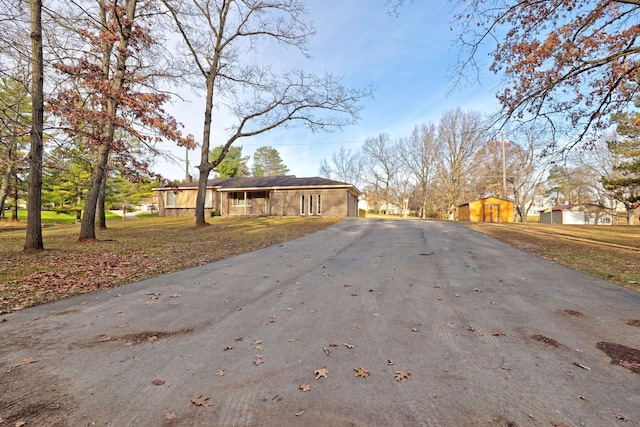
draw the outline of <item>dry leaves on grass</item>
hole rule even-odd
[[[340,220],[329,218],[316,218],[312,220],[301,218],[249,218],[245,219],[219,218],[207,228],[193,228],[191,218],[150,218],[131,221],[108,221],[109,228],[98,233],[98,240],[78,243],[78,226],[61,227],[54,226],[43,230],[48,250],[36,253],[24,254],[22,250],[24,243],[24,232],[3,232],[3,243],[0,247],[0,267],[4,280],[0,280],[0,314],[73,295],[86,293],[193,267],[280,243],[315,232],[334,224]],[[201,251],[202,244],[207,244],[213,239],[226,242],[211,250]],[[181,295],[173,294],[170,298],[176,298]]]

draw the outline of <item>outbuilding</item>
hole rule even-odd
[[[514,205],[512,201],[494,197],[488,197],[460,205],[458,209],[458,219],[461,221],[502,223],[514,222]]]

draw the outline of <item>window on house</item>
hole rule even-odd
[[[176,192],[174,191],[167,191],[166,194],[166,206],[169,207],[175,207],[176,205]]]
[[[313,197],[311,194],[309,197],[309,215],[313,215],[314,214],[313,205]]]
[[[212,191],[206,191],[205,194],[205,206],[208,207],[212,207]]]
[[[251,206],[252,196],[251,198],[251,193],[239,192],[233,192],[231,196],[232,198],[232,205],[235,206]]]
[[[301,207],[300,211],[301,215],[304,215],[305,213],[305,196],[303,195],[301,195]]]
[[[317,214],[320,215],[321,215],[322,211],[321,201],[321,196],[319,193],[317,196]]]

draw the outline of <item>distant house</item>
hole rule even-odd
[[[223,216],[261,216],[358,217],[358,197],[363,193],[351,184],[318,177],[298,178],[292,175],[285,176],[228,178],[218,178],[208,180],[205,201],[205,215],[216,212]],[[195,211],[198,182],[190,182],[156,189],[158,196],[159,215],[168,217],[195,216]]]
[[[614,221],[613,216],[609,210],[601,206],[594,204],[566,204],[551,207],[540,211],[540,223],[547,224],[556,224],[579,225],[589,224],[594,225],[612,225]]]
[[[483,199],[478,200],[463,204],[458,207],[458,218],[460,221],[481,222],[490,222],[499,223],[514,222],[514,205],[511,201],[493,197],[488,197]]]

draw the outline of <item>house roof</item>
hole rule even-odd
[[[471,204],[471,203],[482,202],[483,202],[490,199],[503,201],[504,202],[513,203],[513,201],[506,199],[505,199],[498,197],[491,196],[476,200],[475,200],[459,205],[459,207]]]
[[[564,204],[566,205],[561,205],[553,206],[553,207],[540,210],[541,212],[558,211],[562,211],[575,208],[578,207],[584,206],[585,205],[575,204]]]
[[[212,188],[216,188],[220,191],[238,191],[300,188],[345,188],[350,189],[359,195],[361,191],[351,184],[320,177],[303,177],[299,178],[293,175],[286,175],[282,176],[249,177],[229,178],[218,178],[207,180],[207,187]],[[198,188],[198,181],[193,182],[178,184],[177,188]],[[166,187],[166,189],[175,188],[175,186],[171,187]]]

